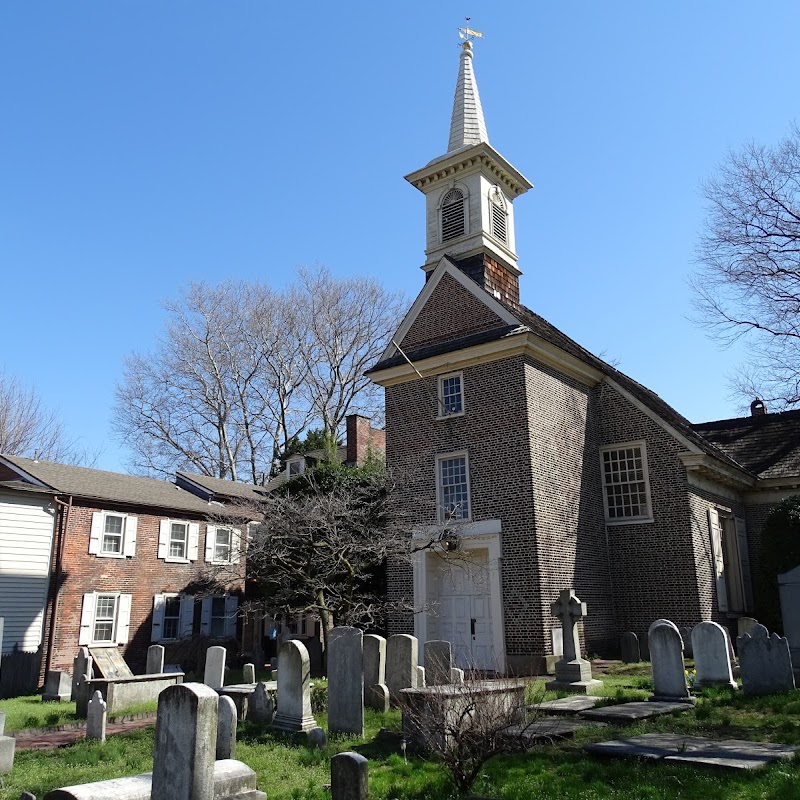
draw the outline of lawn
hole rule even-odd
[[[780,742],[800,746],[800,692],[764,698],[751,698],[730,690],[700,691],[697,707],[685,713],[623,728],[610,727],[581,730],[574,740],[540,746],[528,754],[500,757],[488,762],[474,787],[474,793],[508,800],[617,798],[621,800],[640,800],[644,798],[685,798],[692,800],[779,798],[783,800],[800,800],[800,761],[778,763],[753,775],[636,760],[600,760],[582,753],[581,746],[591,741],[657,731]],[[370,759],[370,795],[377,800],[446,800],[457,797],[445,773],[436,763],[409,757],[406,764],[400,750],[400,715],[396,710],[384,715],[368,711],[364,738],[337,738],[323,751],[309,749],[297,738],[268,733],[246,723],[240,726],[236,757],[258,772],[259,786],[273,800],[324,800],[330,773],[330,756],[345,749],[357,750]],[[15,800],[23,790],[33,791],[38,797],[58,786],[147,771],[152,768],[153,728],[111,738],[104,744],[81,743],[59,750],[42,752],[18,751],[14,771],[0,792],[1,799]],[[604,692],[612,699],[641,699],[648,685],[647,666],[625,666],[604,677]],[[325,727],[325,714],[315,714],[319,723]],[[541,694],[541,683],[530,690]]]

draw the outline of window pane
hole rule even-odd
[[[104,531],[101,546],[101,552],[105,553],[118,554],[122,552],[122,538],[124,518],[116,515],[106,515],[104,523]]]
[[[461,382],[461,376],[451,376],[442,380],[441,387],[441,399],[442,407],[440,410],[443,415],[460,413],[463,409]]]
[[[169,554],[171,557],[186,558],[186,547],[187,527],[185,523],[172,523],[171,528]]]
[[[609,519],[618,519],[647,517],[650,513],[647,501],[647,491],[644,468],[644,458],[642,448],[638,446],[614,450],[602,451],[603,476]]]
[[[223,637],[225,633],[225,597],[212,597],[211,620],[211,627],[210,634],[212,637],[219,638]]]
[[[165,599],[162,638],[167,639],[174,639],[178,638],[181,601],[179,596],[170,596]]]
[[[95,620],[93,628],[93,641],[100,642],[110,642],[114,640],[114,635],[115,613],[117,597],[113,595],[100,595],[96,598],[95,611]]]
[[[466,457],[457,457],[456,458],[442,459],[440,463],[440,490],[442,505],[442,512],[445,520],[464,519],[469,518],[469,501],[467,487]]]

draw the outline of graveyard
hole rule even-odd
[[[800,797],[800,690],[796,690],[787,641],[752,621],[734,644],[717,623],[701,622],[684,636],[669,620],[655,620],[645,642],[624,641],[623,662],[582,659],[574,626],[586,610],[572,592],[562,593],[559,601],[566,645],[553,681],[550,676],[486,680],[455,668],[449,642],[420,642],[406,634],[383,638],[349,627],[332,631],[327,679],[312,681],[305,646],[290,639],[281,646],[276,675],[245,665],[244,670],[227,670],[221,648],[209,648],[203,683],[176,683],[163,688],[157,700],[120,719],[109,717],[99,681],[83,714],[74,702],[43,702],[40,696],[5,703],[5,740],[17,736],[17,750],[0,747],[1,800],[32,796],[54,800],[153,797],[311,799],[455,798],[469,793],[488,798]],[[474,760],[476,739],[479,751],[470,785],[459,788],[442,742],[469,743]],[[560,687],[565,677],[589,686]],[[64,734],[58,746],[47,746],[47,738]]]

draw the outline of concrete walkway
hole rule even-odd
[[[85,724],[77,724],[55,728],[46,728],[19,730],[6,734],[16,739],[16,749],[34,749],[39,750],[62,747],[85,740]],[[109,722],[107,726],[107,736],[131,731],[155,725],[156,716],[154,712],[146,715],[137,715],[135,719],[128,719],[121,721]]]

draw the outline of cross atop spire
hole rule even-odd
[[[460,64],[454,99],[448,148],[448,153],[483,142],[488,143],[489,141],[478,89],[472,66],[472,39],[483,35],[479,32],[466,27],[459,29],[459,34],[463,40]]]

